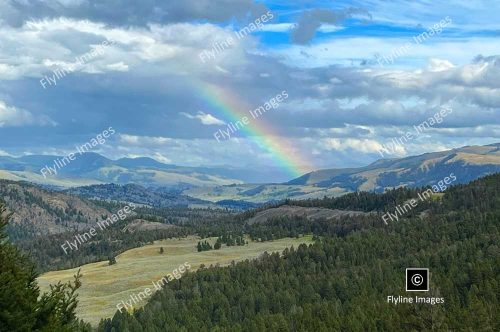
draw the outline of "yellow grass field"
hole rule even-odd
[[[117,264],[109,266],[107,261],[89,264],[81,266],[82,280],[82,286],[79,290],[77,316],[95,326],[100,319],[112,317],[116,310],[116,304],[130,299],[130,295],[142,292],[149,287],[153,292],[155,289],[152,282],[156,282],[166,275],[187,261],[191,266],[191,271],[195,271],[202,264],[208,266],[212,264],[228,265],[233,261],[257,258],[263,252],[280,252],[292,245],[296,247],[302,243],[313,243],[310,235],[298,239],[294,238],[288,238],[267,242],[251,242],[247,245],[230,247],[224,246],[219,250],[197,252],[196,245],[200,238],[192,237],[157,241],[153,244],[129,250],[116,257]],[[37,279],[42,292],[48,290],[50,284],[72,280],[79,268],[44,273]],[[217,239],[213,238],[208,241],[213,245]],[[164,248],[164,254],[159,253],[160,246]]]

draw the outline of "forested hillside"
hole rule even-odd
[[[179,206],[187,206],[190,204],[199,204],[208,203],[201,200],[192,198],[184,195],[180,195],[178,191],[170,190],[167,188],[146,188],[139,185],[133,184],[120,185],[111,183],[112,184],[106,184],[77,187],[65,190],[65,192],[92,199],[96,199],[118,201],[133,202],[159,208]]]
[[[81,230],[89,227],[89,224],[104,219],[110,215],[109,210],[97,205],[90,201],[76,196],[43,189],[31,183],[0,180],[0,197],[5,203],[8,211],[13,213],[9,225],[9,233],[11,237],[18,238],[26,238],[43,235],[60,233],[71,230]]]
[[[500,331],[499,303],[500,299],[500,174],[494,174],[465,185],[454,187],[419,206],[397,222],[383,224],[379,215],[365,216],[349,227],[348,221],[306,221],[297,217],[273,221],[258,225],[260,232],[269,234],[313,231],[317,240],[315,244],[286,250],[282,254],[264,255],[259,260],[242,262],[228,267],[212,267],[188,274],[155,294],[146,307],[132,314],[117,312],[113,319],[101,321],[99,331],[362,331],[441,330]],[[352,209],[385,211],[415,195],[417,191],[398,190],[385,194],[351,194],[340,199],[303,202],[300,204],[334,207],[348,207]],[[430,269],[430,291],[424,295],[444,298],[444,304],[387,304],[387,296],[409,295],[405,291],[405,271],[406,267],[425,267]]]
[[[66,255],[61,247],[65,241],[73,239],[80,232],[74,231],[35,237],[24,237],[22,228],[9,226],[9,234],[17,246],[32,257],[37,267],[39,272],[77,267],[84,264],[106,260],[119,254],[129,249],[139,247],[151,243],[156,240],[177,237],[181,237],[197,233],[196,226],[200,223],[217,224],[216,220],[231,220],[234,213],[218,209],[212,210],[178,208],[158,209],[153,209],[146,207],[138,207],[134,215],[112,225],[103,231],[99,232],[84,245],[80,246],[78,250],[72,250]],[[113,213],[122,208],[124,204],[94,201],[93,203]],[[137,228],[137,222],[144,222],[161,223],[163,227],[155,227],[151,229],[144,227]]]

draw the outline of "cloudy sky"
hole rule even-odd
[[[441,122],[396,149],[384,150],[383,157],[397,157],[476,144],[500,142],[500,84],[499,1],[449,0],[437,4],[433,1],[280,1],[224,0],[143,1],[51,0],[0,0],[0,154],[18,156],[28,154],[67,154],[111,126],[117,132],[94,150],[110,158],[148,156],[164,162],[182,165],[231,166],[282,170],[283,177],[313,169],[362,166],[381,158],[380,150],[438,112],[444,105],[453,111]],[[248,113],[286,91],[287,97],[254,120]],[[220,133],[246,115],[250,121],[228,139]]]

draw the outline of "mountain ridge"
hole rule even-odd
[[[224,170],[213,169],[209,172],[204,172],[205,168],[188,167],[165,164],[148,157],[132,158],[121,158],[117,160],[113,160],[96,153],[84,153],[57,170],[57,176],[51,173],[43,175],[41,169],[48,166],[52,167],[64,157],[49,155],[30,155],[17,158],[0,156],[0,178],[22,181],[22,180],[40,184],[50,185],[58,187],[72,187],[110,183],[123,184],[135,183],[145,186],[183,187],[217,185],[239,183],[244,181],[223,176]]]
[[[280,182],[289,180],[281,169],[274,167],[263,169],[249,167],[245,168],[230,166],[183,166],[172,164],[166,164],[149,157],[123,158],[113,160],[94,152],[87,152],[77,156],[74,160],[68,162],[67,158],[55,155],[28,155],[19,157],[5,156],[0,156],[0,178],[5,179],[30,182],[64,188],[111,183],[122,184],[136,183],[146,187],[169,187],[173,189],[203,186],[226,185],[248,183],[259,183]],[[56,167],[57,176],[50,172],[46,167]],[[58,168],[55,164],[66,163],[63,167]],[[44,167],[45,177],[40,171]]]
[[[198,188],[187,189],[183,193],[190,196],[211,201],[216,201],[220,199],[243,200],[256,203],[270,201],[277,201],[289,198],[297,199],[320,198],[324,196],[338,196],[355,191],[367,191],[382,192],[386,190],[403,186],[414,187],[423,187],[435,184],[452,173],[456,175],[458,183],[466,183],[482,176],[500,171],[500,142],[482,146],[466,146],[449,150],[425,153],[420,155],[400,158],[380,159],[366,166],[357,168],[325,169],[310,172],[282,184],[250,184],[227,186],[218,186],[212,189]]]
[[[242,180],[247,175],[242,169],[230,168],[189,167],[162,163],[149,157],[109,159],[96,153],[84,154],[61,169],[58,176],[45,178],[39,173],[39,169],[58,156],[33,155],[16,158],[12,157],[0,157],[0,178],[18,181],[26,181],[58,189],[111,184],[127,185],[134,184],[153,190],[162,192],[152,200],[170,199],[167,194],[173,193],[183,196],[182,200],[189,202],[190,198],[212,202],[217,201],[259,203],[278,201],[290,198],[297,199],[319,198],[325,196],[336,196],[355,191],[371,191],[380,192],[401,186],[420,187],[434,184],[451,173],[457,175],[457,183],[466,183],[484,175],[500,171],[500,142],[482,146],[467,146],[444,151],[430,152],[415,156],[377,160],[367,166],[335,169],[323,169],[311,172],[286,182],[276,183],[249,183]],[[258,177],[258,172],[246,178]],[[78,192],[87,189],[74,189]]]

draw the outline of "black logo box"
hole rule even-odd
[[[429,291],[429,268],[406,268],[406,291]]]

